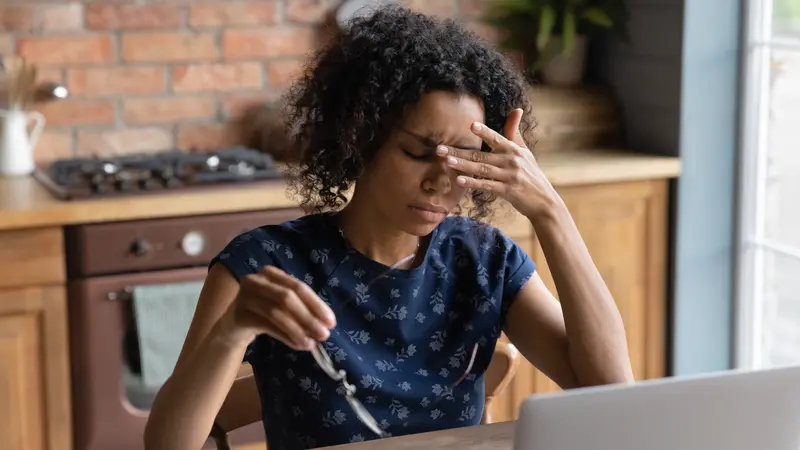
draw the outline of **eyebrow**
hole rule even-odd
[[[403,132],[412,136],[425,145],[434,147],[438,145],[442,143],[438,142],[429,136],[420,135],[404,129],[401,129]],[[480,151],[482,146],[476,146],[469,144],[463,145],[451,145],[449,146],[465,150]]]

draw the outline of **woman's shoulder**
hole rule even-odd
[[[242,232],[231,240],[229,245],[258,245],[267,242],[272,242],[276,244],[289,245],[301,238],[305,240],[312,239],[320,235],[327,223],[323,213],[317,213],[274,224],[267,224]]]
[[[440,258],[443,264],[453,265],[454,267],[473,268],[480,271],[487,270],[493,273],[507,272],[507,276],[521,268],[525,271],[533,272],[535,265],[525,250],[521,246],[495,226],[472,218],[459,216],[451,216],[446,219],[434,240],[433,256]],[[498,276],[496,281],[500,281],[505,277]]]
[[[231,239],[212,261],[212,264],[219,261],[230,267],[239,278],[246,273],[245,269],[251,272],[267,265],[284,266],[292,266],[303,263],[302,255],[319,240],[324,239],[326,226],[325,215],[323,213],[307,215],[277,224],[269,224],[245,231]]]
[[[480,247],[485,250],[499,245],[504,246],[514,244],[500,229],[493,225],[467,216],[449,216],[442,222],[437,233],[436,239],[440,245],[447,245],[455,243],[467,244],[471,247]]]

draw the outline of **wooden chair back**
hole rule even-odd
[[[249,366],[244,366],[232,386],[216,418],[209,437],[215,442],[217,450],[232,450],[227,433],[261,420],[260,398],[254,378]],[[503,392],[513,378],[520,360],[519,352],[512,344],[501,340],[497,342],[492,360],[484,375],[486,396],[484,413],[481,420],[481,424],[492,423],[490,408],[492,401]]]

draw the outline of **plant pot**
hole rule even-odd
[[[573,51],[568,55],[564,55],[562,49],[562,38],[559,36],[552,36],[548,42],[543,52],[544,55],[554,55],[542,66],[541,73],[543,82],[550,85],[559,86],[575,86],[581,84],[585,71],[586,65],[588,41],[585,36],[580,36],[576,37]]]

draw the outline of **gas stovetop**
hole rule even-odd
[[[211,152],[166,151],[155,153],[129,155],[104,158],[99,157],[72,158],[55,161],[48,167],[34,173],[34,177],[57,197],[66,200],[140,194],[226,184],[281,179],[281,174],[270,155],[242,147],[234,147]]]

